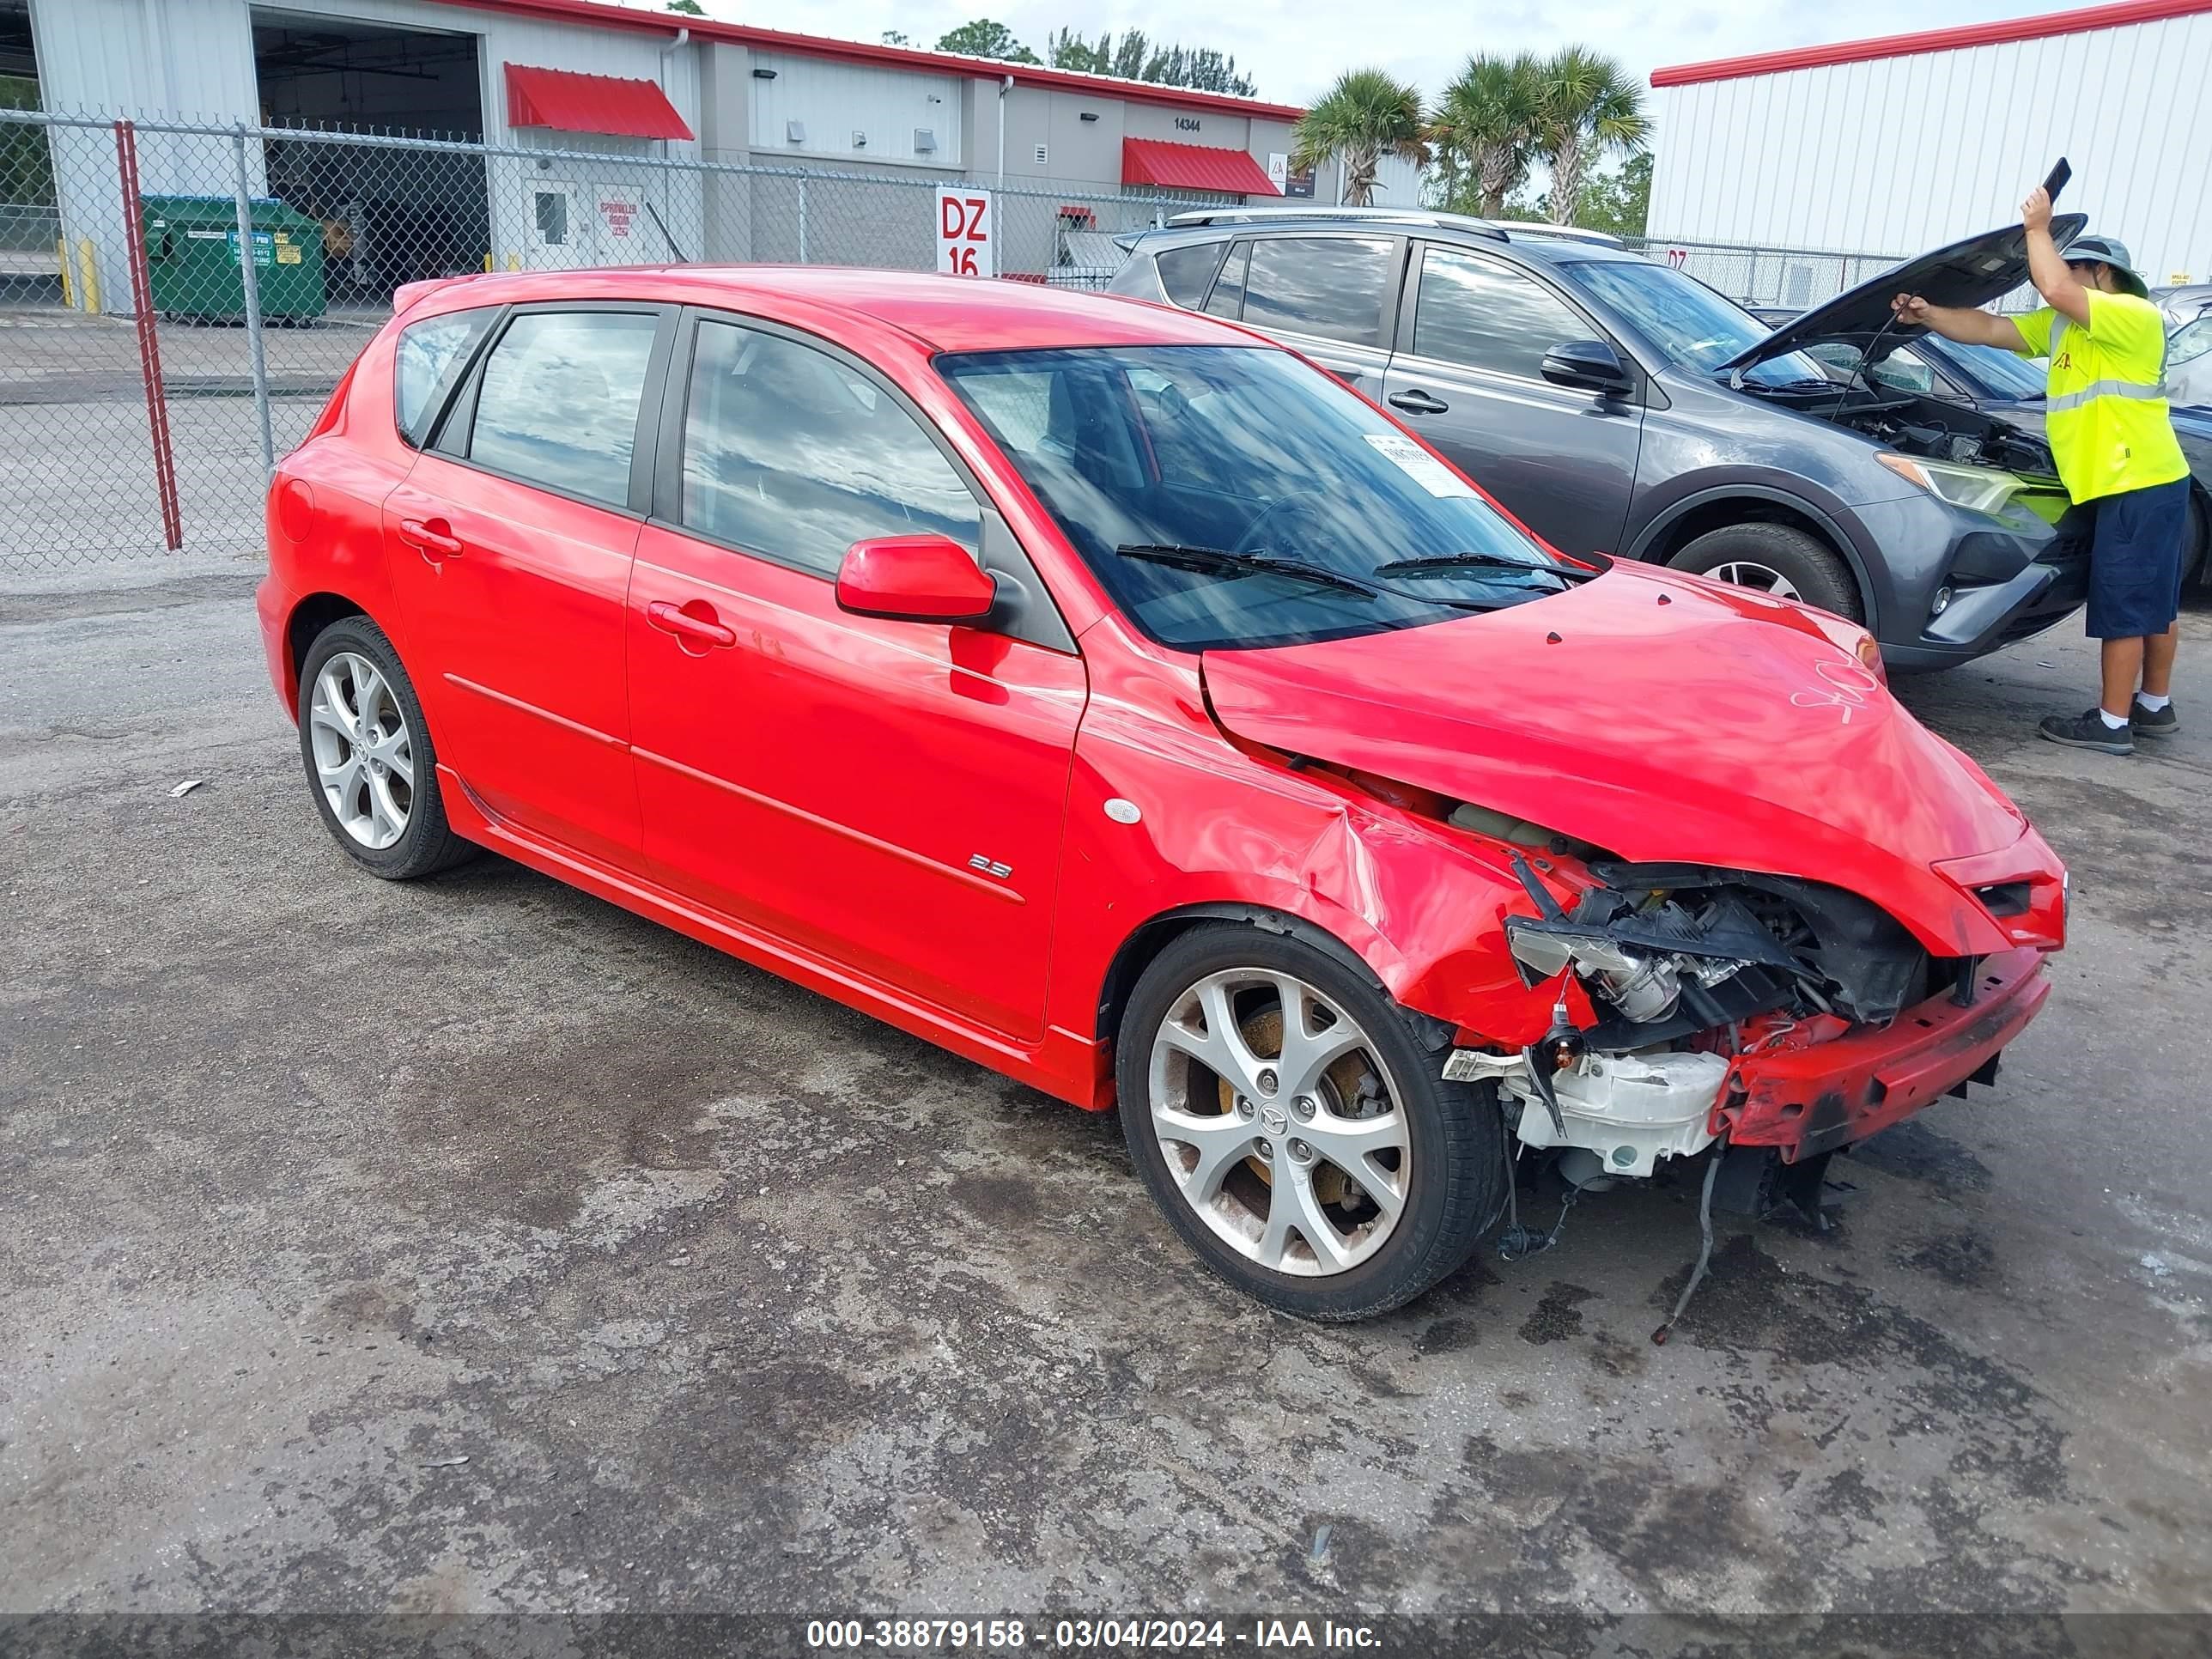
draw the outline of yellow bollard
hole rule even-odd
[[[82,297],[82,307],[88,314],[98,315],[101,310],[100,294],[94,243],[90,238],[81,238],[77,246],[80,291]]]
[[[483,257],[483,270],[484,273],[490,274],[494,269],[493,255],[488,251]]]
[[[64,239],[57,241],[57,252],[63,296],[65,308],[75,308],[76,301],[67,241]]]
[[[506,269],[509,271],[519,271],[520,267],[519,257],[510,250],[506,256]]]

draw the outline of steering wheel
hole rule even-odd
[[[1272,502],[1255,517],[1239,538],[1232,551],[1238,554],[1253,553],[1267,544],[1262,533],[1277,517],[1295,511],[1313,511],[1328,502],[1328,493],[1319,489],[1306,489],[1292,492]]]

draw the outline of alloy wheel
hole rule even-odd
[[[1732,561],[1712,567],[1705,574],[1715,580],[1765,592],[1779,599],[1802,603],[1802,596],[1798,588],[1783,574],[1771,567],[1751,561]]]
[[[391,685],[373,663],[356,652],[332,654],[317,674],[309,714],[311,743],[318,782],[336,820],[353,841],[372,850],[388,848],[406,832],[414,796],[415,775],[411,735]]]
[[[1176,1002],[1156,1031],[1148,1069],[1150,1121],[1178,1193],[1212,1233],[1256,1265],[1285,1274],[1323,1277],[1346,1273],[1374,1256],[1404,1213],[1413,1168],[1407,1120],[1395,1085],[1369,1036],[1344,1009],[1295,975],[1250,967],[1216,972],[1193,983]]]

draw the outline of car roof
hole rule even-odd
[[[998,280],[847,267],[667,265],[463,276],[403,291],[397,309],[404,313],[422,300],[435,301],[424,312],[550,301],[641,300],[750,309],[768,317],[842,319],[857,325],[888,325],[935,352],[1083,346],[1267,343],[1249,331],[1209,317],[1116,296],[1012,279]]]
[[[1514,234],[1492,222],[1451,222],[1458,216],[1401,213],[1353,216],[1328,210],[1285,210],[1278,216],[1248,211],[1234,218],[1224,216],[1206,224],[1176,225],[1144,232],[1127,244],[1134,251],[1156,253],[1164,248],[1229,240],[1247,235],[1294,234],[1303,237],[1370,237],[1379,234],[1417,235],[1425,240],[1468,246],[1534,264],[1612,262],[1650,263],[1643,255],[1601,242],[1566,236],[1547,229]]]

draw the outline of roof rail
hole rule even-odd
[[[1490,222],[1515,237],[1524,236],[1569,240],[1624,250],[1626,245],[1623,238],[1609,233],[1578,227],[1556,224],[1547,222],[1498,221]]]
[[[1273,206],[1261,205],[1199,210],[1170,216],[1167,222],[1170,228],[1226,224],[1325,221],[1413,225],[1462,230],[1502,240],[1510,240],[1504,231],[1491,221],[1461,214],[1415,208],[1334,206]]]

